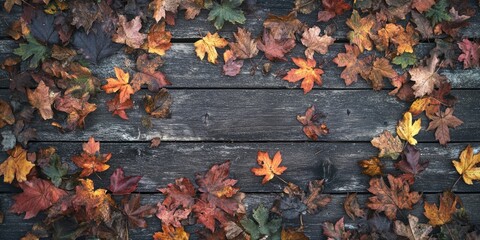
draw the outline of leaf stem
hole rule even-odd
[[[459,181],[461,179],[462,175],[461,174],[450,188],[450,189],[453,193],[453,190],[456,185]]]
[[[277,178],[285,184],[288,185],[288,182],[284,180],[284,179],[277,175],[274,176]]]

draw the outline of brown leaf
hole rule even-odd
[[[319,7],[317,1],[305,0],[295,0],[294,5],[293,11],[299,12],[304,14],[308,14],[312,12]]]
[[[310,181],[308,186],[309,190],[309,194],[306,198],[302,200],[303,202],[307,207],[307,211],[311,214],[316,214],[320,209],[325,208],[327,204],[331,202],[332,199],[330,195],[324,194],[321,193],[323,189],[324,180],[322,179],[323,180],[318,180]]]
[[[271,160],[267,152],[258,151],[257,158],[257,163],[262,167],[260,168],[252,168],[251,171],[257,176],[264,176],[263,181],[262,179],[262,184],[264,184],[271,180],[276,175],[281,175],[287,168],[288,167],[280,166],[282,159],[280,151],[276,152],[276,153],[273,158]]]
[[[171,40],[172,36],[170,32],[165,30],[165,22],[161,22],[163,23],[156,23],[152,25],[148,33],[147,38],[146,47],[148,48],[148,52],[151,53],[155,53],[161,56],[165,55],[166,51],[171,48]]]
[[[295,38],[295,34],[299,32],[303,28],[304,24],[296,18],[297,13],[292,11],[287,15],[282,16],[270,15],[266,18],[263,24],[264,28],[268,30],[271,34],[274,40],[278,40],[293,39]]]
[[[72,130],[77,127],[84,128],[85,123],[85,119],[89,114],[97,109],[96,104],[90,103],[88,102],[89,96],[87,92],[80,98],[74,97],[70,94],[59,97],[55,100],[54,108],[60,111],[64,112],[68,114],[67,121],[67,129]]]
[[[346,11],[350,10],[351,9],[351,5],[343,0],[322,0],[323,10],[318,12],[318,21],[324,22],[328,21],[334,17],[342,14]]]
[[[436,140],[439,140],[440,145],[445,145],[450,141],[450,137],[449,128],[455,128],[463,124],[463,121],[454,116],[453,115],[453,108],[447,108],[444,113],[441,111],[436,113],[435,115],[431,116],[432,121],[430,123],[427,129],[428,130],[435,130],[436,128],[435,134]]]
[[[107,80],[107,84],[102,86],[102,89],[107,93],[113,93],[118,92],[119,100],[120,103],[124,103],[126,101],[130,99],[130,95],[131,95],[135,92],[129,82],[129,73],[125,72],[121,69],[117,67],[114,67],[115,73],[117,78],[108,78]]]
[[[457,206],[460,202],[459,197],[454,195],[452,192],[443,192],[440,198],[440,203],[438,209],[435,203],[431,203],[425,202],[424,208],[425,210],[424,215],[430,220],[429,224],[436,226],[443,225],[451,221],[453,215],[457,210]]]
[[[359,166],[363,168],[362,173],[369,176],[374,177],[372,176],[383,175],[382,170],[384,166],[380,159],[376,157],[372,157],[372,158],[366,160],[362,160],[358,162]]]
[[[367,80],[369,80],[374,90],[378,90],[377,91],[382,89],[384,85],[383,78],[386,77],[391,79],[397,76],[397,73],[390,64],[388,60],[385,58],[376,58],[370,71],[365,71],[361,72],[362,77],[363,77]]]
[[[435,4],[435,0],[413,0],[412,3],[412,8],[414,8],[420,12],[421,13],[422,13],[428,10]]]
[[[128,22],[127,19],[124,15],[119,15],[119,24],[116,33],[112,37],[112,41],[117,42],[115,43],[125,44],[130,47],[136,49],[141,48],[142,45],[147,37],[147,35],[139,32],[142,26],[140,16],[136,16],[135,18]]]
[[[350,41],[350,43],[355,44],[359,49],[361,53],[364,49],[368,50],[372,50],[373,44],[369,37],[370,32],[376,21],[369,14],[367,17],[361,18],[357,10],[354,10],[350,18],[346,20],[346,24],[354,31],[350,31],[347,35]]]
[[[439,86],[446,78],[437,73],[436,68],[437,64],[439,60],[437,56],[433,55],[429,61],[427,66],[423,66],[415,68],[412,68],[409,72],[411,76],[411,80],[416,83],[412,87],[416,97],[421,97],[425,95],[430,94],[434,91],[434,86]]]
[[[311,239],[307,237],[304,232],[299,230],[300,229],[288,228],[283,228],[281,234],[281,240],[307,240]]]
[[[229,43],[229,46],[234,53],[237,58],[242,59],[247,59],[255,57],[258,53],[258,51],[257,44],[255,40],[251,38],[251,33],[247,30],[243,28],[238,28],[236,33],[234,33],[234,36],[237,42],[233,43]]]
[[[156,21],[158,23],[161,19],[166,17],[166,13],[169,12],[176,13],[179,6],[181,2],[180,0],[152,0],[149,5],[149,9],[153,11],[153,17]]]
[[[227,75],[228,76],[235,76],[239,74],[242,66],[243,66],[243,60],[236,61],[236,57],[233,52],[232,50],[226,50],[223,55],[225,63],[223,66],[223,74]]]
[[[383,157],[389,157],[396,160],[403,149],[403,145],[401,141],[398,136],[394,137],[393,137],[392,133],[387,130],[383,131],[379,136],[372,139],[371,142],[372,145],[380,150],[378,157],[382,158]]]
[[[148,59],[148,54],[142,54],[137,58],[136,63],[136,67],[139,72],[135,73],[131,82],[132,87],[134,92],[140,91],[142,84],[147,84],[149,91],[156,92],[160,89],[168,85],[171,85],[171,82],[167,80],[166,76],[161,72],[156,70],[159,66],[164,65],[162,59],[158,56],[152,59]]]
[[[167,90],[168,89],[162,88],[159,92],[154,95],[155,96],[146,95],[144,99],[145,107],[145,111],[150,115],[153,117],[158,118],[166,118],[170,117],[170,108],[173,101],[171,96]]]
[[[326,54],[328,51],[328,47],[334,43],[335,39],[330,36],[327,35],[327,34],[320,36],[321,30],[319,27],[315,26],[313,27],[308,29],[304,31],[301,41],[303,45],[308,48],[305,51],[306,58],[313,59],[314,52],[316,52],[320,54]]]
[[[275,39],[272,34],[265,30],[264,29],[263,36],[261,41],[257,41],[257,48],[265,53],[265,57],[271,61],[277,61],[275,60],[285,61],[287,60],[284,55],[289,52],[296,46],[295,39],[291,38],[287,38],[279,40]]]
[[[80,155],[72,156],[72,160],[78,167],[83,169],[80,175],[82,177],[88,176],[95,172],[102,172],[107,170],[110,166],[105,163],[111,159],[111,153],[105,154],[100,154],[100,143],[95,141],[94,137],[90,137],[88,142],[83,144],[83,151]]]
[[[133,194],[135,195],[130,195],[130,199],[127,203],[127,201],[123,201],[123,211],[127,217],[129,223],[129,227],[134,228],[138,227],[141,228],[146,228],[147,224],[144,218],[152,216],[156,212],[156,208],[152,206],[148,205],[140,205],[140,194]]]
[[[204,6],[204,1],[206,0],[183,0],[185,1],[181,1],[180,6],[181,9],[185,9],[185,19],[190,20],[190,19],[194,19],[200,12],[201,10]]]
[[[327,135],[329,132],[329,130],[325,123],[318,124],[319,117],[323,117],[321,113],[315,113],[315,106],[312,105],[311,107],[307,109],[304,116],[298,115],[297,116],[297,121],[299,121],[303,126],[303,131],[307,137],[313,140],[318,140],[318,136]]]
[[[360,53],[358,46],[345,44],[346,53],[338,53],[337,57],[333,59],[333,62],[337,64],[340,67],[346,67],[342,72],[340,77],[344,80],[347,87],[358,80],[358,75],[364,72],[368,72],[369,68],[364,60],[357,59]]]
[[[344,219],[342,216],[342,218],[338,220],[335,224],[335,225],[329,222],[325,222],[323,225],[323,235],[329,238],[327,239],[329,240],[346,240],[350,239],[351,235],[351,231],[345,230],[344,223]]]
[[[113,115],[117,115],[121,118],[127,120],[128,120],[128,117],[125,111],[125,110],[132,109],[133,107],[133,101],[130,99],[125,100],[127,101],[121,102],[120,101],[120,94],[116,94],[115,97],[107,102],[108,111],[113,113],[111,114]]]
[[[36,89],[33,91],[29,89],[27,89],[27,94],[29,102],[34,108],[38,109],[40,114],[44,120],[51,119],[53,118],[53,112],[51,106],[54,102],[57,97],[60,93],[56,93],[50,90],[50,88],[46,86],[44,82],[42,80],[38,85]]]
[[[431,25],[429,20],[424,16],[416,11],[413,11],[411,12],[412,16],[412,20],[414,24],[415,22],[416,28],[415,29],[421,34],[424,39],[432,38],[433,36],[433,29]]]
[[[5,101],[0,99],[0,128],[2,128],[8,124],[9,125],[11,125],[15,123],[15,118],[13,114],[12,110],[9,103]]]
[[[155,137],[151,139],[150,148],[156,148],[160,145],[161,141],[161,138],[159,137]]]
[[[283,79],[289,82],[295,82],[299,81],[303,79],[301,86],[305,94],[312,90],[314,83],[320,86],[323,84],[321,76],[324,73],[322,69],[316,68],[316,61],[312,58],[313,59],[308,58],[308,59],[297,58],[293,57],[292,59],[295,64],[301,68],[295,69],[291,69]]]
[[[358,202],[357,195],[356,193],[349,193],[346,198],[343,204],[344,209],[347,215],[353,220],[355,220],[356,217],[361,218],[365,217],[365,212],[360,206]]]
[[[408,238],[410,240],[427,240],[431,239],[429,235],[431,231],[432,233],[433,228],[431,225],[427,224],[420,224],[418,218],[410,214],[408,216],[409,225],[406,225],[402,222],[398,220],[397,219],[394,223],[394,230],[395,234]]]
[[[178,227],[176,228],[163,224],[162,225],[162,231],[164,232],[155,232],[153,236],[153,240],[188,240],[190,235],[184,230],[183,226]]]
[[[78,213],[84,213],[86,218],[91,220],[108,222],[110,218],[111,209],[114,207],[115,203],[109,194],[107,194],[107,190],[103,189],[99,189],[95,190],[93,181],[89,179],[79,179],[81,185],[75,186],[75,194],[72,199],[71,202],[73,209]]]

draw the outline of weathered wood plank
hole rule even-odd
[[[357,227],[357,224],[347,217],[343,209],[342,205],[346,195],[333,195],[332,202],[323,210],[319,214],[313,215],[304,215],[305,233],[312,239],[326,239],[322,237],[322,224],[326,221],[332,222],[336,221],[342,217],[345,217],[345,223],[346,227],[352,229]],[[41,221],[41,217],[37,217],[27,220],[22,219],[22,215],[17,215],[7,212],[12,203],[11,194],[1,194],[1,205],[0,209],[5,213],[5,220],[3,224],[0,224],[0,231],[2,234],[2,239],[19,239],[27,233],[35,222]],[[457,194],[462,200],[466,210],[469,214],[471,223],[476,224],[480,224],[480,214],[474,214],[480,210],[480,204],[478,201],[480,194]],[[153,232],[161,231],[160,222],[156,217],[147,218],[148,228],[131,230],[130,235],[130,239],[152,239]],[[245,200],[246,205],[249,212],[254,209],[260,202],[267,206],[272,203],[276,196],[275,194],[249,194]],[[426,223],[427,219],[423,215],[423,203],[418,203],[412,211],[403,211],[404,214],[410,213],[420,218],[420,222]],[[154,195],[143,195],[143,204],[154,204],[163,198],[159,193]],[[192,233],[191,239],[199,239],[195,232],[201,226],[187,226],[186,231]],[[438,202],[438,194],[423,194],[427,202]],[[284,220],[284,226],[299,227],[299,221],[295,219],[293,220]],[[359,195],[359,202],[363,207],[369,195]],[[399,214],[399,219],[405,222]]]
[[[148,147],[149,143],[101,143],[101,152],[112,152],[113,156],[109,163],[112,167],[105,172],[98,173],[99,178],[91,177],[96,180],[98,187],[109,187],[109,177],[117,167],[123,167],[127,175],[139,175],[143,176],[138,188],[138,192],[157,192],[158,188],[163,187],[181,177],[187,177],[193,180],[196,172],[206,171],[211,165],[221,163],[227,160],[232,160],[231,176],[239,180],[238,185],[244,192],[281,192],[283,187],[282,183],[276,180],[264,185],[261,184],[261,177],[254,176],[249,170],[256,165],[257,151],[268,151],[272,156],[277,151],[281,151],[283,158],[283,164],[289,168],[282,177],[303,187],[311,180],[324,178],[322,163],[329,160],[337,170],[332,181],[326,185],[325,191],[331,193],[366,192],[369,185],[369,177],[362,174],[357,162],[378,154],[378,150],[367,143],[325,143],[321,142],[287,143],[178,143],[166,142],[161,144],[159,148],[152,149]],[[428,168],[420,174],[413,187],[416,191],[429,192],[439,192],[451,187],[459,176],[452,165],[451,161],[458,158],[461,152],[467,145],[466,143],[450,144],[445,148],[436,143],[419,143],[418,147],[421,153],[421,159],[430,161]],[[30,149],[34,151],[41,147],[53,146],[57,148],[59,154],[65,162],[70,163],[71,169],[75,168],[74,164],[70,161],[71,157],[81,153],[81,143],[67,143],[56,142],[52,143],[34,143]],[[461,192],[480,192],[480,182],[473,185],[467,185],[460,181],[456,186],[455,190]],[[384,172],[399,175],[399,171],[395,170],[392,159],[383,159],[386,167]],[[19,190],[1,182],[0,187],[0,192],[9,192]],[[480,152],[480,144],[472,144],[476,150]]]
[[[301,129],[301,125],[296,121],[296,115],[303,114],[306,108],[313,104],[317,105],[317,109],[327,115],[326,122],[331,130],[329,135],[320,138],[321,141],[369,141],[376,135],[386,129],[394,132],[397,122],[408,108],[405,104],[388,95],[386,91],[375,92],[370,90],[314,90],[304,96],[302,90],[242,90],[226,89],[202,90],[170,90],[174,100],[171,110],[173,116],[169,119],[152,119],[153,126],[150,130],[141,126],[141,118],[145,115],[141,98],[147,92],[141,91],[134,95],[135,109],[128,112],[130,119],[127,121],[111,115],[107,110],[106,103],[112,96],[101,93],[93,101],[98,104],[98,110],[86,117],[86,129],[60,135],[56,128],[50,125],[50,121],[43,121],[37,116],[32,125],[38,130],[38,141],[68,141],[84,139],[94,134],[100,141],[145,141],[158,136],[164,141],[307,141]],[[480,90],[457,90],[452,93],[459,98],[454,114],[466,123],[451,132],[451,141],[479,141],[480,137],[477,133],[480,131],[480,109],[479,98]],[[416,138],[420,141],[434,141],[434,132],[421,131]],[[9,90],[0,90],[1,99],[8,99],[10,95]],[[64,117],[56,114],[54,121],[63,121]],[[422,126],[428,126],[425,118]]]

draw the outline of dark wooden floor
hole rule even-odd
[[[327,160],[333,163],[338,169],[335,179],[326,186],[326,192],[333,194],[333,200],[325,210],[314,216],[304,218],[306,235],[319,240],[323,221],[335,221],[344,215],[342,204],[347,193],[358,192],[362,203],[367,199],[368,177],[361,174],[355,162],[376,155],[377,150],[370,145],[369,141],[384,130],[394,131],[396,123],[408,106],[388,95],[388,89],[375,93],[363,80],[346,88],[340,76],[341,70],[331,61],[338,52],[343,52],[348,28],[344,23],[350,12],[337,18],[336,42],[324,57],[324,85],[304,95],[302,89],[278,78],[275,73],[293,67],[291,61],[273,64],[272,74],[265,76],[259,72],[254,76],[250,75],[250,62],[246,61],[241,74],[236,77],[221,76],[221,64],[215,65],[199,60],[195,55],[193,42],[199,37],[198,33],[214,32],[214,26],[206,21],[206,14],[202,13],[195,21],[188,21],[178,18],[176,26],[169,29],[174,37],[172,49],[167,52],[163,71],[174,85],[170,87],[174,100],[171,119],[154,120],[152,129],[144,129],[140,123],[143,109],[137,108],[129,112],[130,120],[126,121],[112,116],[107,110],[105,101],[111,97],[104,94],[98,95],[95,101],[99,109],[87,118],[85,130],[66,134],[61,134],[47,122],[37,119],[34,125],[38,132],[38,140],[30,145],[32,150],[44,146],[55,146],[64,160],[81,151],[81,142],[87,141],[90,135],[102,142],[102,151],[113,153],[110,170],[98,175],[104,180],[95,179],[96,186],[106,188],[108,177],[116,167],[122,166],[129,175],[143,175],[138,190],[143,193],[145,202],[157,202],[163,197],[156,189],[180,177],[193,177],[195,172],[204,171],[212,164],[232,160],[232,176],[239,180],[238,186],[248,195],[246,201],[249,209],[261,202],[271,202],[282,187],[274,182],[261,186],[259,177],[254,177],[249,170],[255,163],[258,150],[273,152],[280,150],[288,170],[284,175],[285,179],[301,185],[320,177],[320,163]],[[453,93],[459,100],[454,113],[465,123],[451,132],[452,142],[443,148],[435,141],[433,132],[421,131],[418,137],[422,159],[430,159],[430,165],[413,187],[417,191],[423,192],[427,200],[436,201],[440,192],[449,187],[459,177],[450,161],[457,158],[460,152],[469,143],[478,151],[480,147],[480,70],[463,70],[459,63],[454,70],[442,70],[454,87]],[[295,116],[313,104],[327,115],[326,121],[332,133],[316,142],[307,141]],[[261,31],[263,21],[268,13],[285,14],[291,10],[291,0],[259,0],[258,11],[248,14],[245,27],[256,35]],[[475,224],[480,222],[480,200],[480,183],[468,186],[461,182],[455,188]],[[24,220],[18,215],[8,213],[0,227],[0,238],[17,239],[24,235],[38,219]],[[134,60],[120,51],[91,70],[100,78],[114,76],[113,65],[127,70],[134,67]],[[0,11],[0,59],[10,55],[16,44],[5,35],[5,30],[13,19],[19,16],[20,10],[15,8],[11,14]],[[0,209],[6,213],[12,204],[11,195],[19,190],[8,185],[0,183]],[[151,239],[153,232],[160,230],[160,220],[150,217],[148,229],[132,231],[131,239]],[[471,19],[471,25],[461,31],[464,36],[470,38],[480,38],[480,13]],[[414,49],[419,57],[425,56],[435,44],[425,40]],[[298,16],[309,25],[318,25],[323,28],[326,24],[315,22],[315,14]],[[9,99],[8,81],[0,81],[0,98]],[[237,27],[227,24],[219,35],[230,39]],[[149,149],[149,139],[161,136],[162,142],[159,148]],[[290,56],[302,56],[304,49],[298,44]],[[418,216],[423,216],[423,204],[418,204],[413,213]],[[392,162],[387,162],[387,172],[393,171]],[[138,92],[135,96],[137,103],[143,94]],[[422,123],[425,130],[427,121]]]

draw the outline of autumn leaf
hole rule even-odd
[[[383,175],[382,170],[384,166],[380,159],[376,157],[372,157],[372,158],[366,160],[362,160],[358,162],[359,166],[363,168],[362,173],[369,176],[374,177],[372,176]]]
[[[253,219],[251,218],[243,218],[240,222],[246,232],[250,235],[250,239],[263,239],[267,237],[267,236],[272,239],[276,239],[280,238],[281,233],[280,228],[281,230],[281,226],[282,218],[269,218],[269,210],[260,203],[253,211],[252,215]]]
[[[435,4],[435,0],[413,0],[412,3],[412,8],[414,8],[420,12],[421,13],[422,13],[428,10]]]
[[[123,211],[127,217],[129,223],[129,227],[134,228],[136,227],[145,228],[147,227],[147,224],[144,218],[152,216],[156,212],[156,208],[152,206],[148,205],[140,205],[140,194],[133,194],[135,195],[130,195],[130,199],[127,203],[126,198],[124,202],[122,200],[123,206]]]
[[[350,231],[346,230],[345,231],[344,223],[344,219],[342,216],[335,224],[335,225],[329,222],[324,222],[322,229],[323,229],[323,235],[329,238],[327,239],[329,240],[345,240],[350,239],[351,233]]]
[[[293,11],[298,12],[305,14],[308,14],[315,10],[318,6],[318,5],[317,1],[303,0],[295,0],[294,5]]]
[[[170,49],[172,44],[170,43],[172,36],[170,32],[165,30],[165,22],[161,22],[163,23],[157,23],[152,25],[148,33],[147,37],[146,46],[148,50],[149,53],[153,53],[157,54],[161,56],[165,55],[166,51]]]
[[[374,178],[370,179],[370,186],[368,189],[369,192],[375,195],[375,196],[369,198],[367,205],[370,209],[378,211],[383,211],[387,217],[391,220],[396,219],[396,214],[398,209],[412,209],[413,205],[421,199],[421,195],[416,192],[410,192],[410,186],[400,178],[396,178],[389,174],[387,177],[389,184],[389,186],[386,184],[382,177],[378,178]]]
[[[155,118],[166,118],[170,117],[170,109],[171,105],[173,102],[173,100],[167,89],[163,88],[158,92],[153,96],[147,95],[146,95],[144,99],[145,107],[145,111],[151,116]]]
[[[309,194],[301,200],[306,205],[307,209],[307,212],[311,214],[315,214],[320,210],[324,208],[330,203],[332,199],[330,195],[326,194],[322,194],[324,187],[325,180],[324,179],[320,180],[314,180],[309,182],[308,186]]]
[[[342,72],[340,77],[344,80],[346,85],[348,86],[357,81],[359,76],[357,75],[369,70],[368,65],[362,60],[356,58],[360,55],[360,51],[358,47],[354,45],[350,45],[346,44],[345,46],[346,52],[344,53],[338,53],[337,57],[333,59],[333,62],[337,64],[340,67],[346,67]]]
[[[200,12],[201,10],[204,6],[205,0],[185,0],[180,2],[180,8],[186,10],[185,13],[185,19],[190,20],[190,19],[194,19]]]
[[[309,239],[301,229],[287,228],[283,228],[281,232],[281,240],[309,240]]]
[[[328,47],[334,43],[335,39],[330,36],[327,35],[327,34],[320,36],[321,30],[318,26],[314,26],[314,27],[308,29],[303,32],[301,41],[304,46],[308,48],[305,50],[305,54],[308,59],[313,59],[314,52],[316,52],[320,54],[326,54],[328,51]]]
[[[303,126],[303,131],[307,137],[313,140],[318,140],[318,136],[327,135],[329,132],[329,130],[325,123],[318,123],[319,118],[321,118],[323,114],[319,113],[315,113],[315,106],[312,105],[311,107],[307,109],[304,116],[298,115],[297,116],[297,121],[299,121]]]
[[[257,176],[264,176],[263,181],[262,179],[262,184],[264,184],[271,180],[276,175],[280,175],[288,168],[280,165],[282,161],[282,159],[280,151],[277,151],[274,156],[271,160],[267,152],[265,152],[259,151],[257,155],[257,163],[262,167],[260,168],[252,168],[251,171]]]
[[[15,123],[15,118],[13,114],[12,109],[9,103],[5,101],[0,99],[0,128],[2,128],[7,125],[11,125]]]
[[[480,163],[480,154],[473,154],[473,150],[469,144],[465,149],[461,152],[459,161],[456,160],[452,161],[453,165],[454,165],[458,173],[462,176],[465,183],[471,185],[473,184],[472,180],[480,180],[480,167],[477,166],[478,163]]]
[[[361,53],[364,49],[368,50],[372,50],[373,44],[369,37],[370,32],[375,23],[374,19],[370,17],[370,15],[364,18],[361,18],[358,12],[354,10],[350,18],[346,22],[347,26],[348,26],[354,31],[350,31],[347,35],[351,43],[357,45]]]
[[[4,7],[7,13],[9,13],[13,7],[14,5],[18,5],[20,6],[22,5],[22,1],[20,0],[6,0],[4,3]]]
[[[132,109],[133,107],[133,102],[131,99],[127,99],[125,102],[121,103],[120,100],[120,94],[116,94],[115,97],[107,102],[108,111],[113,113],[111,114],[113,115],[117,115],[121,118],[127,120],[128,120],[128,117],[125,111],[125,110]]]
[[[217,30],[219,30],[223,27],[225,20],[233,24],[238,23],[243,24],[246,19],[244,15],[242,10],[236,9],[242,4],[243,0],[221,0],[221,4],[215,1],[212,2],[213,4],[211,8],[207,19],[210,21],[214,21],[214,25]]]
[[[131,95],[135,92],[131,85],[129,83],[129,73],[125,72],[121,69],[117,67],[114,67],[115,73],[117,78],[108,78],[107,80],[107,84],[102,86],[102,89],[107,93],[112,93],[119,92],[119,103],[123,103],[130,99],[130,95]]]
[[[365,212],[360,206],[358,202],[357,194],[355,193],[349,193],[345,199],[343,206],[346,213],[353,221],[357,217],[361,218],[365,217]]]
[[[3,175],[4,177],[4,182],[8,183],[12,183],[14,178],[19,182],[23,182],[27,180],[27,176],[31,170],[35,165],[31,162],[27,160],[27,151],[17,144],[13,149],[7,151],[8,155],[9,155],[7,159],[0,164],[0,176]]]
[[[397,72],[393,69],[389,62],[386,58],[377,58],[373,63],[372,67],[371,67],[370,71],[366,72],[362,72],[361,75],[367,80],[369,80],[374,90],[380,90],[382,89],[384,85],[383,78],[386,77],[391,79],[397,76]]]
[[[113,173],[110,177],[110,183],[109,190],[115,195],[126,195],[131,193],[136,190],[138,183],[142,177],[143,176],[125,176],[124,173],[123,169],[119,166]]]
[[[458,61],[463,62],[464,69],[471,68],[479,68],[480,66],[480,44],[471,41],[467,39],[463,39],[462,41],[457,43],[458,46],[462,52],[458,57]]]
[[[58,188],[61,184],[65,175],[67,175],[69,167],[68,168],[68,163],[64,162],[62,164],[62,162],[59,155],[55,153],[48,157],[49,159],[48,164],[41,165],[41,170],[51,181]]]
[[[462,121],[453,115],[453,108],[448,108],[444,112],[440,111],[429,117],[433,120],[429,124],[427,131],[435,130],[435,136],[436,140],[439,140],[440,145],[446,145],[450,141],[450,137],[449,128],[455,128],[464,123]]]
[[[292,11],[287,15],[282,16],[270,15],[266,18],[263,24],[264,28],[270,32],[273,39],[278,40],[293,39],[295,38],[295,34],[299,32],[303,28],[304,24],[299,20],[297,18],[296,12]]]
[[[40,114],[44,120],[51,119],[53,118],[53,112],[51,106],[54,102],[57,97],[60,93],[51,91],[49,87],[45,85],[46,84],[42,81],[41,80],[37,87],[34,91],[27,89],[27,93],[28,99],[30,103],[34,108],[38,109]]]
[[[301,68],[295,69],[291,69],[283,79],[291,82],[295,82],[299,81],[303,79],[301,86],[304,90],[304,94],[305,94],[312,90],[314,83],[320,86],[323,84],[322,79],[320,75],[324,73],[322,69],[316,68],[316,61],[313,59],[307,59],[297,58],[293,57],[292,59],[295,64]]]
[[[117,43],[124,44],[132,48],[137,49],[141,47],[147,37],[147,35],[139,32],[142,26],[140,16],[136,16],[135,18],[128,22],[127,19],[124,15],[119,15],[119,22],[118,26],[117,31],[112,37],[112,41]]]
[[[176,13],[179,6],[182,1],[178,0],[152,0],[149,5],[149,9],[153,11],[153,17],[157,23],[161,20],[161,19],[166,17],[166,12],[169,12]]]
[[[411,11],[411,13],[412,17],[411,20],[416,26],[415,30],[416,29],[424,39],[432,38],[433,36],[433,29],[430,23],[426,17],[422,14],[421,14],[416,11]],[[422,1],[424,0],[419,0]]]
[[[36,68],[41,61],[45,60],[45,58],[49,55],[48,52],[48,47],[45,46],[40,43],[31,35],[28,35],[25,37],[28,43],[20,43],[18,48],[14,49],[13,52],[17,55],[22,57],[22,60],[25,60],[31,58],[29,63],[29,67],[32,68]]]
[[[254,57],[258,54],[258,50],[256,41],[255,40],[251,38],[251,33],[247,30],[243,28],[238,28],[236,33],[233,33],[234,36],[237,42],[232,43],[228,43],[229,46],[234,53],[235,56],[240,59],[249,59]]]
[[[138,71],[134,75],[131,84],[134,92],[140,91],[142,84],[147,84],[149,90],[153,92],[157,92],[162,88],[168,85],[171,85],[171,82],[166,78],[165,74],[156,69],[162,65],[163,65],[163,60],[158,56],[152,59],[149,59],[148,54],[142,54],[137,58],[136,63],[136,67]]]
[[[346,11],[350,10],[351,9],[351,5],[343,0],[322,0],[323,11],[319,11],[318,14],[318,21],[324,22],[328,21],[334,17],[342,14]]]
[[[218,35],[218,33],[214,33],[213,36],[209,31],[206,36],[199,40],[194,43],[196,53],[198,57],[202,60],[204,59],[206,53],[207,55],[208,53],[208,61],[216,65],[217,61],[218,54],[215,48],[224,48],[227,44],[228,46],[228,41]]]
[[[401,141],[398,137],[399,136],[393,137],[393,136],[391,132],[387,130],[384,130],[379,136],[372,139],[371,142],[372,145],[380,150],[378,157],[382,158],[383,157],[389,157],[396,160],[403,149],[403,145]]]
[[[433,26],[445,20],[447,21],[451,19],[450,15],[447,13],[446,9],[448,5],[447,1],[445,0],[439,0],[432,6],[426,13],[426,17],[430,18]]]
[[[197,201],[193,206],[193,210],[197,217],[197,222],[202,224],[208,229],[212,232],[215,232],[215,229],[216,221],[218,221],[223,224],[224,224],[228,223],[228,219],[226,217],[224,213],[221,209],[216,207],[212,202],[204,201]]]
[[[191,212],[194,204],[195,200],[194,200],[196,192],[195,188],[188,178],[180,178],[175,180],[175,183],[168,184],[166,188],[157,189],[165,195],[165,198],[162,203],[158,203],[158,210],[156,215],[163,223],[167,225],[171,225],[175,227],[179,227],[182,225],[180,221],[187,219]]]
[[[18,214],[25,212],[26,214],[24,219],[29,219],[36,216],[40,211],[47,209],[63,197],[67,195],[67,192],[54,186],[50,181],[43,180],[43,179],[36,178],[29,181],[21,182],[19,185],[23,192],[12,197],[15,201],[10,210]]]
[[[441,196],[440,195],[440,200],[439,207],[434,203],[425,202],[424,209],[425,210],[424,214],[429,220],[429,224],[436,226],[443,225],[451,221],[453,215],[457,210],[457,206],[460,202],[460,199],[451,192],[443,192]]]
[[[272,34],[265,30],[264,29],[262,40],[257,42],[257,46],[259,50],[265,52],[265,57],[271,61],[275,61],[278,60],[282,61],[286,61],[285,54],[291,51],[295,46],[295,39],[289,38],[282,39],[277,41]]]
[[[414,177],[418,174],[426,169],[429,164],[429,161],[420,161],[420,152],[413,146],[409,144],[407,144],[401,155],[401,160],[397,163],[395,163],[395,167],[408,174],[412,174]]]
[[[100,143],[95,141],[94,137],[90,137],[88,142],[83,144],[83,151],[80,155],[72,156],[72,160],[78,167],[83,169],[80,175],[82,177],[88,176],[95,172],[102,172],[107,170],[110,166],[105,163],[111,159],[111,153],[105,154],[100,154]]]
[[[184,229],[183,226],[182,226],[175,228],[174,227],[163,224],[162,225],[162,231],[164,232],[155,232],[153,236],[153,240],[188,240],[190,236]]]
[[[89,179],[79,179],[80,185],[75,187],[75,194],[71,201],[73,209],[77,212],[84,212],[87,218],[92,220],[108,222],[110,219],[110,211],[114,205],[114,201],[105,189],[99,189],[95,190],[93,181]]]
[[[399,121],[396,130],[398,135],[401,139],[406,140],[409,144],[413,145],[417,145],[417,140],[413,137],[418,134],[421,129],[421,119],[416,120],[412,125],[412,114],[409,112],[405,112],[403,116],[403,119]]]
[[[65,95],[61,97],[56,98],[54,106],[58,111],[64,112],[68,114],[67,121],[67,129],[73,130],[77,127],[83,128],[85,125],[85,118],[91,113],[97,109],[96,104],[88,103],[89,95],[90,94],[86,93],[78,99],[71,94]]]
[[[392,59],[392,63],[398,65],[399,65],[404,69],[408,67],[408,66],[412,66],[416,64],[417,60],[416,55],[412,53],[404,53],[402,54],[397,56]]]
[[[225,63],[223,66],[223,74],[224,74],[228,76],[235,76],[239,74],[243,65],[243,60],[236,61],[236,57],[233,52],[232,50],[226,50],[223,55]]]
[[[395,234],[408,238],[410,240],[427,240],[431,239],[429,235],[432,231],[433,229],[432,225],[419,223],[419,221],[417,217],[410,214],[408,216],[408,225],[404,224],[402,221],[396,220],[394,223],[394,230]]]

